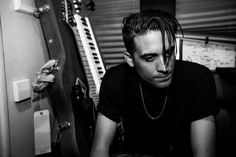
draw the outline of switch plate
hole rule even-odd
[[[19,102],[23,100],[27,99],[31,97],[30,94],[31,94],[30,90],[31,92],[30,87],[30,83],[29,79],[23,79],[25,80],[14,81],[13,84],[13,92],[14,100],[15,102]]]
[[[13,1],[14,5],[14,10],[30,14],[33,14],[36,9],[31,3],[34,3],[30,1],[32,0],[23,0],[25,1],[21,0],[15,0]],[[28,1],[28,5],[27,3]]]

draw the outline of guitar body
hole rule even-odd
[[[88,157],[91,147],[92,142],[90,120],[89,122],[87,113],[91,114],[92,107],[88,105],[81,100],[76,99],[73,97],[75,93],[73,88],[78,77],[85,86],[87,86],[86,78],[74,37],[73,33],[69,27],[62,21],[61,16],[61,1],[55,0],[35,0],[35,4],[37,8],[47,5],[51,8],[47,12],[40,14],[39,18],[40,20],[44,35],[49,54],[49,58],[58,60],[58,65],[60,69],[55,73],[55,82],[48,87],[49,100],[52,105],[53,113],[57,123],[57,126],[62,126],[68,124],[70,126],[60,129],[56,140],[51,139],[57,141],[57,145],[60,150],[51,150],[61,152],[61,156],[66,157]],[[82,90],[80,94],[80,98],[83,98]]]

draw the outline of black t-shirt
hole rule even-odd
[[[97,110],[110,119],[118,123],[122,117],[124,129],[124,135],[125,139],[124,148],[127,152],[132,152],[156,156],[161,155],[167,156],[171,153],[177,156],[191,156],[190,137],[190,123],[195,120],[197,120],[216,113],[215,99],[216,95],[215,83],[211,71],[205,67],[199,64],[182,61],[176,61],[171,86],[166,89],[157,89],[151,86],[140,78],[134,68],[129,67],[126,63],[108,69],[102,81],[100,92],[100,101]],[[144,104],[149,114],[154,117],[159,115],[165,103],[165,97],[167,92],[168,94],[167,101],[162,115],[158,119],[154,120],[150,119],[144,109]],[[141,83],[144,101],[143,103],[139,86],[139,82]]]

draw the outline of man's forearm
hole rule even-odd
[[[191,140],[193,152],[193,156],[196,157],[214,157],[215,155],[215,120],[213,116],[209,116],[191,123]]]
[[[108,151],[102,150],[92,150],[90,154],[90,157],[110,157]]]

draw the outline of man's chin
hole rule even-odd
[[[172,79],[170,79],[162,82],[158,82],[156,81],[151,84],[157,88],[165,88],[169,87],[172,81]]]

